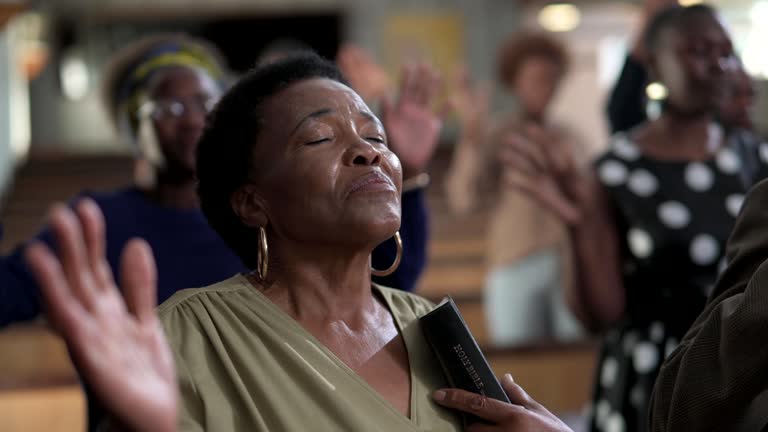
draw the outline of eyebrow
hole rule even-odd
[[[328,108],[324,108],[313,112],[304,117],[294,128],[289,135],[293,135],[300,127],[302,124],[308,120],[320,117],[331,114],[335,112],[335,110]]]
[[[305,122],[309,120],[335,113],[336,111],[330,108],[324,108],[313,112],[304,117],[293,129],[289,135],[293,135],[301,126]],[[369,112],[365,111],[360,111],[359,114],[367,120],[375,123],[378,125],[383,127],[380,121],[376,116]]]
[[[365,111],[361,111],[360,114],[362,116],[369,121],[374,123],[375,125],[383,130],[384,130],[384,126],[379,118],[377,117],[373,114],[369,112]]]

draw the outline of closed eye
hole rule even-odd
[[[368,137],[365,139],[382,144],[385,144],[385,140],[383,138],[379,137]]]
[[[332,139],[330,138],[322,138],[320,139],[311,141],[304,143],[307,145],[314,145],[329,141]]]

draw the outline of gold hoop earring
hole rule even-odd
[[[395,272],[400,264],[402,256],[403,247],[401,237],[399,231],[397,231],[394,236],[395,242],[396,242],[397,252],[395,259],[392,265],[388,268],[384,270],[378,270],[371,267],[371,272],[374,276],[381,277],[387,276]]]
[[[259,248],[257,260],[257,274],[260,280],[261,281],[265,281],[268,273],[268,264],[269,260],[267,239],[266,232],[264,227],[259,227]]]

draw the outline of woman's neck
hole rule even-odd
[[[656,120],[649,123],[647,127],[640,130],[637,138],[644,150],[653,156],[665,159],[702,160],[710,158],[712,154],[722,143],[722,133],[718,134],[719,129],[711,115],[688,115],[672,111],[667,111]]]
[[[267,280],[275,282],[262,284],[264,294],[287,313],[300,322],[320,322],[331,319],[336,320],[344,320],[349,326],[362,325],[366,320],[367,315],[376,310],[376,303],[371,288],[370,257],[371,250],[367,248],[358,248],[353,250],[336,247],[316,247],[285,242],[279,246],[270,244],[270,262]]]

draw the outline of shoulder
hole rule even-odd
[[[377,284],[373,284],[374,286],[385,299],[391,308],[393,313],[405,313],[412,314],[416,317],[420,317],[431,311],[436,306],[432,302],[422,297],[412,293],[382,286]]]
[[[238,275],[207,287],[179,290],[157,308],[157,313],[160,319],[166,326],[173,321],[178,321],[179,316],[183,316],[182,321],[190,319],[199,314],[207,314],[221,306],[217,305],[216,299],[224,295],[248,289],[247,285],[243,283],[242,276]]]
[[[138,188],[131,186],[108,191],[95,191],[87,190],[83,191],[70,201],[70,205],[74,205],[78,201],[83,198],[90,198],[98,205],[105,217],[107,223],[114,222],[114,219],[123,220],[120,216],[133,209],[146,205],[147,200],[143,194]]]
[[[85,190],[80,193],[75,199],[87,197],[92,199],[100,205],[107,205],[118,202],[131,201],[139,199],[143,199],[143,197],[140,190],[132,186],[127,186],[118,189],[107,191],[97,191]]]

